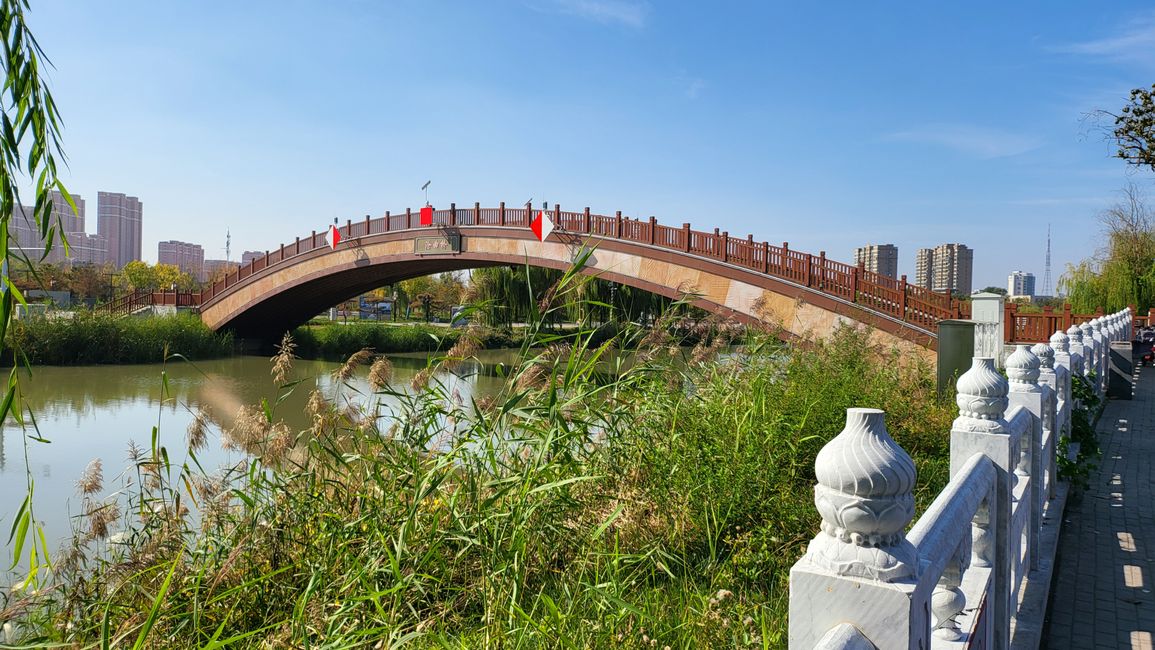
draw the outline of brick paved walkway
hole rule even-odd
[[[1067,502],[1056,563],[1055,580],[1047,615],[1042,648],[1054,648],[1152,650],[1155,637],[1155,457],[1155,368],[1142,368],[1134,400],[1109,402],[1097,428],[1103,453],[1087,489]]]

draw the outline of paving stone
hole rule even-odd
[[[1133,400],[1109,402],[1096,428],[1103,454],[1091,475],[1089,488],[1067,502],[1057,556],[1054,583],[1041,646],[1045,648],[1119,648],[1134,650],[1151,647],[1151,636],[1155,629],[1155,454],[1155,368],[1143,367],[1140,371]]]

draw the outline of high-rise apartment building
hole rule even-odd
[[[1035,277],[1032,273],[1019,271],[1013,271],[1008,277],[1008,284],[1007,291],[1010,296],[1025,296],[1034,297],[1035,293]]]
[[[81,264],[87,264],[95,266],[103,266],[107,260],[108,243],[106,238],[100,234],[88,234],[81,232],[68,234],[69,250],[68,262],[72,265]]]
[[[138,198],[119,193],[98,192],[98,232],[106,237],[108,242],[108,261],[119,269],[129,262],[141,259],[142,245],[141,236],[142,214],[142,204]]]
[[[916,256],[916,267],[915,284],[926,287],[938,292],[949,292],[969,295],[972,290],[973,264],[973,250],[960,243],[939,245],[933,249],[918,249]]]
[[[158,263],[176,266],[184,273],[188,274],[200,281],[204,281],[204,250],[200,245],[174,240],[158,242]]]
[[[857,248],[855,252],[855,264],[863,266],[867,270],[887,277],[898,278],[898,248],[892,244],[883,244],[879,245],[869,244],[862,247]]]
[[[242,255],[241,262],[242,266],[247,264],[253,260],[265,257],[265,253],[262,251],[244,251]]]
[[[931,288],[933,277],[934,249],[926,248],[916,250],[915,284],[927,288]]]
[[[61,192],[52,189],[50,196],[52,207],[49,217],[50,225],[55,231],[58,237],[43,263],[61,264],[80,262],[84,263],[103,264],[102,250],[92,248],[100,243],[92,240],[85,233],[85,201],[80,195],[70,195],[76,207],[75,213]],[[14,241],[14,247],[34,262],[39,262],[44,249],[40,231],[36,223],[33,206],[15,206],[9,228],[10,235]],[[59,239],[60,232],[65,235],[73,251],[71,259],[65,256],[64,245]]]

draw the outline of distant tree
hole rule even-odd
[[[993,286],[987,286],[980,291],[988,293],[993,293],[1006,296],[1008,292],[1005,288],[1001,287]]]
[[[1147,168],[1155,172],[1155,84],[1151,89],[1139,88],[1131,91],[1129,101],[1117,114],[1106,111],[1098,111],[1099,116],[1114,118],[1112,136],[1118,148],[1115,155],[1129,164]]]
[[[122,286],[129,290],[139,290],[154,289],[157,283],[155,269],[143,261],[135,260],[129,262],[122,268],[120,277]]]
[[[82,301],[94,300],[108,294],[108,281],[111,271],[111,265],[99,266],[87,264],[73,266],[70,270],[68,278],[68,286],[75,300]]]
[[[160,264],[153,266],[141,261],[134,260],[125,265],[121,272],[122,286],[130,290],[168,290],[174,287],[179,290],[192,290],[198,284],[189,274],[181,272],[179,268],[174,265]]]
[[[1141,192],[1132,184],[1123,189],[1123,199],[1100,214],[1099,218],[1107,244],[1093,257],[1069,266],[1059,281],[1059,289],[1065,293],[1074,311],[1089,312],[1099,308],[1109,312],[1134,304],[1142,313],[1155,304],[1155,226],[1150,209],[1146,205]]]

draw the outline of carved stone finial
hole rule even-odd
[[[1060,330],[1054,333],[1050,338],[1050,346],[1056,353],[1069,353],[1070,336]]]
[[[1040,360],[1040,369],[1053,369],[1054,366],[1055,352],[1051,346],[1044,343],[1038,343],[1029,349]]]
[[[883,410],[852,408],[847,410],[846,427],[819,452],[814,465],[818,482],[815,488],[815,504],[822,518],[821,531],[811,542],[806,555],[816,564],[837,574],[892,582],[917,576],[918,566],[915,551],[903,533],[914,514],[913,490],[916,478],[915,466],[910,456],[891,438],[886,430]]]
[[[1082,345],[1083,329],[1078,325],[1073,324],[1066,332],[1069,338],[1070,343]]]
[[[974,357],[971,369],[958,378],[956,401],[960,411],[959,417],[954,421],[953,428],[959,430],[992,433],[1008,433],[1004,417],[1008,404],[1008,381],[995,368],[994,359],[989,357]]]
[[[1033,354],[1027,345],[1017,345],[1015,350],[1007,359],[1005,364],[1011,392],[1039,392],[1038,381],[1041,363],[1039,358]]]
[[[1079,326],[1085,342],[1089,337],[1093,338],[1094,328],[1090,322],[1085,322]]]

